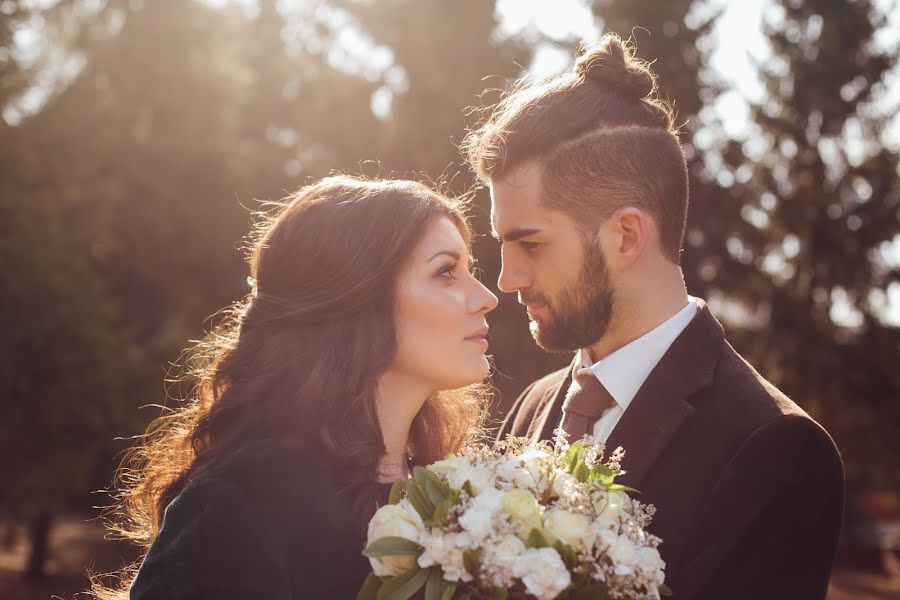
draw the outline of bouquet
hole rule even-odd
[[[358,600],[403,600],[422,597],[426,600],[563,599],[578,600],[616,598],[635,600],[655,599],[671,593],[664,584],[664,563],[657,549],[662,540],[645,532],[656,509],[628,497],[635,490],[616,483],[625,453],[620,447],[604,462],[604,448],[586,438],[569,446],[564,431],[558,429],[555,441],[529,447],[525,438],[510,437],[492,447],[480,445],[459,456],[452,455],[425,468],[415,467],[412,480],[395,482],[387,505],[380,507],[369,523],[366,555],[373,569],[359,593]]]

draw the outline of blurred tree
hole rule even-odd
[[[727,260],[726,244],[728,237],[748,227],[740,216],[744,200],[717,180],[717,150],[712,143],[719,129],[712,105],[725,88],[720,76],[707,65],[716,40],[712,34],[722,9],[708,3],[691,0],[677,0],[663,4],[645,0],[594,0],[591,4],[593,12],[606,29],[635,41],[638,56],[650,62],[659,80],[659,94],[676,108],[678,122],[682,127],[682,141],[689,169],[690,204],[682,265],[689,293],[705,298],[742,285],[746,277],[752,275],[752,268],[739,262]],[[725,151],[743,155],[738,147],[726,147]]]
[[[370,156],[380,162],[384,171],[441,182],[447,191],[459,194],[471,190],[474,180],[467,167],[461,165],[457,146],[476,119],[470,112],[482,104],[482,95],[487,88],[496,88],[494,92],[485,94],[483,102],[489,104],[497,99],[497,93],[522,74],[522,65],[529,64],[532,49],[521,40],[500,38],[496,34],[495,3],[476,0],[445,2],[438,0],[387,0],[376,3],[348,0],[334,3],[354,15],[360,27],[378,43],[388,47],[393,55],[393,66],[385,73],[383,91],[390,100],[390,111],[385,117],[386,133],[376,154]],[[505,400],[494,415],[498,417],[527,383],[559,362],[560,358],[546,355],[532,342],[524,312],[514,296],[499,294],[501,306],[488,316],[492,328],[491,351],[496,358],[494,382]],[[474,197],[473,221],[479,235],[474,248],[484,283],[496,291],[496,282],[500,269],[499,247],[490,235],[490,201],[485,189]]]
[[[746,158],[735,152],[725,155],[735,182],[733,192],[744,198],[743,221],[752,225],[741,234],[729,237],[726,248],[731,259],[752,268],[755,274],[741,285],[727,288],[725,292],[756,316],[735,339],[753,363],[790,396],[823,421],[834,434],[847,462],[851,485],[900,486],[897,454],[884,451],[900,434],[900,378],[896,367],[900,354],[900,329],[886,322],[884,312],[887,286],[900,275],[896,265],[891,267],[883,250],[900,233],[900,190],[898,153],[883,142],[882,129],[897,108],[884,106],[885,74],[896,64],[897,48],[885,48],[874,40],[885,19],[869,1],[837,2],[810,0],[804,2],[779,2],[767,20],[766,30],[774,56],[758,67],[767,90],[766,100],[753,107],[755,127],[743,145]]]

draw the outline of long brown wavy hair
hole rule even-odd
[[[194,385],[188,401],[152,422],[141,439],[126,455],[115,480],[119,500],[109,525],[116,533],[142,547],[144,556],[158,533],[164,509],[195,476],[218,457],[251,440],[267,438],[301,444],[330,464],[341,489],[352,502],[354,517],[361,531],[376,508],[380,460],[385,450],[376,412],[375,395],[377,382],[393,361],[397,344],[395,329],[395,288],[398,277],[429,225],[441,216],[451,219],[471,247],[472,233],[461,202],[446,198],[421,184],[409,181],[376,181],[335,175],[308,186],[259,215],[249,253],[252,290],[247,297],[221,313],[224,317],[209,337],[186,355],[186,375]],[[411,425],[410,450],[417,464],[428,464],[462,447],[480,432],[485,412],[482,386],[438,392],[428,398]],[[92,594],[104,600],[126,598],[138,564],[114,575],[112,587],[94,576]]]

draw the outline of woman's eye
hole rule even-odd
[[[445,277],[452,278],[454,274],[454,271],[457,265],[455,264],[448,264],[442,268],[439,272],[439,276]]]

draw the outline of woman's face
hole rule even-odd
[[[397,327],[398,349],[391,371],[425,387],[431,392],[462,387],[483,380],[489,372],[486,314],[497,306],[497,299],[470,271],[471,258],[465,242],[456,225],[448,217],[442,217],[431,224],[400,275],[397,291]]]

